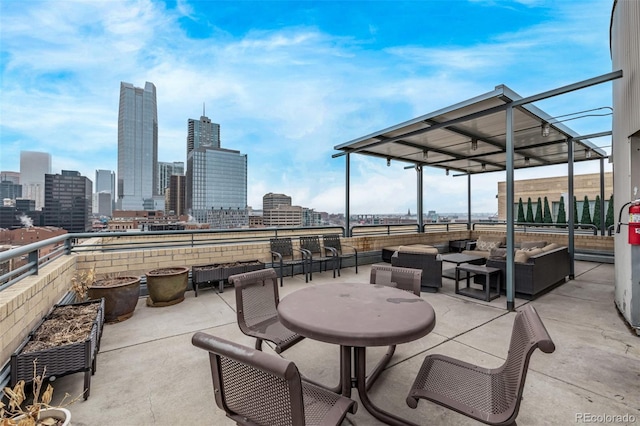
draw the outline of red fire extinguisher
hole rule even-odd
[[[629,207],[628,237],[629,244],[634,245],[640,245],[640,204],[634,204]]]

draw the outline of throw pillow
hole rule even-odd
[[[492,241],[478,240],[476,246],[476,250],[485,251],[489,251],[494,248],[498,248],[500,245],[500,241]]]
[[[506,257],[506,249],[504,248],[492,248],[490,251],[490,258],[495,259],[505,259]]]
[[[531,257],[540,254],[544,252],[541,248],[534,248],[529,250],[528,251],[527,253],[529,257]]]
[[[528,242],[522,242],[521,244],[521,248],[524,249],[541,248],[547,245],[545,241],[530,241]]]
[[[519,263],[525,263],[527,262],[529,258],[529,254],[527,251],[521,250],[517,250],[514,257],[514,262]]]

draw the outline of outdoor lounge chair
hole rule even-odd
[[[353,257],[355,258],[355,269],[356,275],[358,272],[358,255],[357,250],[355,247],[345,244],[344,243],[344,247],[348,247],[350,251],[343,252],[340,236],[336,234],[330,235],[323,235],[323,245],[325,249],[335,253],[339,257],[338,266],[338,276],[340,276],[340,271],[342,267],[342,260]]]
[[[487,424],[496,425],[508,425],[514,423],[518,413],[531,354],[537,348],[546,353],[554,352],[555,346],[533,306],[529,304],[525,306],[517,313],[514,323],[508,355],[503,365],[494,369],[483,368],[457,359],[441,355],[429,355],[425,359],[406,400],[410,408],[417,408],[418,398],[426,399]]]
[[[300,236],[300,244],[301,250],[306,251],[309,268],[309,279],[312,280],[313,261],[320,264],[320,272],[322,272],[322,262],[325,266],[325,272],[327,269],[327,262],[331,261],[334,279],[336,275],[336,270],[339,259],[335,250],[332,250],[330,256],[322,256],[322,250],[318,236]]]
[[[292,243],[291,238],[287,237],[288,238],[276,238],[270,239],[270,247],[272,258],[272,263],[274,266],[278,263],[280,274],[280,284],[282,287],[284,274],[283,269],[284,266],[291,266],[291,276],[294,276],[294,267],[298,265],[302,265],[303,272],[305,275],[305,282],[308,282],[308,276],[306,270],[307,257],[305,252],[299,249],[294,249],[299,252],[300,252],[300,257],[296,258],[294,254],[294,250]]]
[[[355,401],[311,384],[301,379],[298,369],[293,362],[271,354],[263,353],[241,345],[198,331],[192,338],[192,344],[209,352],[210,364],[216,405],[224,411],[228,417],[240,425],[340,425],[348,412],[355,413],[358,407]]]
[[[420,297],[422,270],[384,265],[372,265],[370,273],[370,283],[372,284],[392,286],[402,290],[410,292]],[[396,349],[396,345],[391,345],[381,360],[376,367],[371,373],[367,379],[367,390],[373,384],[391,359]]]
[[[229,282],[235,286],[237,318],[238,325],[244,334],[256,338],[256,349],[261,351],[263,339],[275,343],[275,352],[280,353],[305,338],[288,329],[280,323],[277,313],[277,307],[279,303],[279,298],[277,282],[277,274],[273,268],[229,276]]]

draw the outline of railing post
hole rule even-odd
[[[28,253],[28,262],[30,263],[34,263],[33,269],[33,273],[34,275],[38,275],[39,263],[39,249],[37,249]]]
[[[66,252],[67,255],[71,254],[73,247],[72,238],[67,238],[64,243]]]

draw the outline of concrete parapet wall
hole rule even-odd
[[[574,235],[574,244],[576,250],[599,251],[609,253],[614,253],[614,237],[610,236],[599,236],[580,234]],[[559,234],[532,232],[518,233],[515,233],[515,242],[520,243],[526,241],[545,241],[548,243],[555,243],[564,246],[568,246],[568,234]],[[471,231],[471,238],[476,239],[481,235],[506,235],[505,231]]]
[[[70,288],[71,279],[76,269],[76,259],[72,256],[62,256],[45,266],[40,268],[38,275],[32,275],[23,279],[0,293],[0,366],[9,361],[11,355],[39,322],[51,309],[54,305],[60,301]]]

